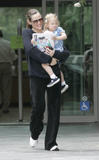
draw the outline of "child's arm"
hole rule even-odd
[[[67,38],[67,36],[65,32],[61,32],[61,35],[56,37],[55,35],[53,38],[55,40],[66,40]]]

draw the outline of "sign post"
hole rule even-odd
[[[21,50],[22,46],[19,45],[22,44],[22,23],[21,19],[18,19],[17,28],[17,32],[18,38],[17,36],[17,41],[18,47],[17,45],[18,49],[18,95],[19,109],[19,120],[20,122],[23,121],[23,108],[22,93],[22,57]]]

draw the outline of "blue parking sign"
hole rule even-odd
[[[80,104],[80,110],[83,111],[89,111],[90,107],[90,105],[89,101],[81,101]]]

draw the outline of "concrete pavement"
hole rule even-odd
[[[88,124],[70,124],[60,125],[57,141],[59,145],[60,151],[58,152],[45,151],[44,148],[44,137],[46,128],[46,124],[43,131],[39,138],[39,142],[37,147],[34,149],[29,146],[29,126],[27,125],[6,125],[0,126],[0,160],[99,160],[99,124],[95,123],[92,123]]]

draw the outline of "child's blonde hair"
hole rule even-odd
[[[50,13],[45,16],[44,25],[44,30],[47,30],[48,29],[48,25],[50,22],[50,21],[52,18],[55,19],[55,20],[57,23],[59,27],[59,21],[57,15],[53,13]]]

